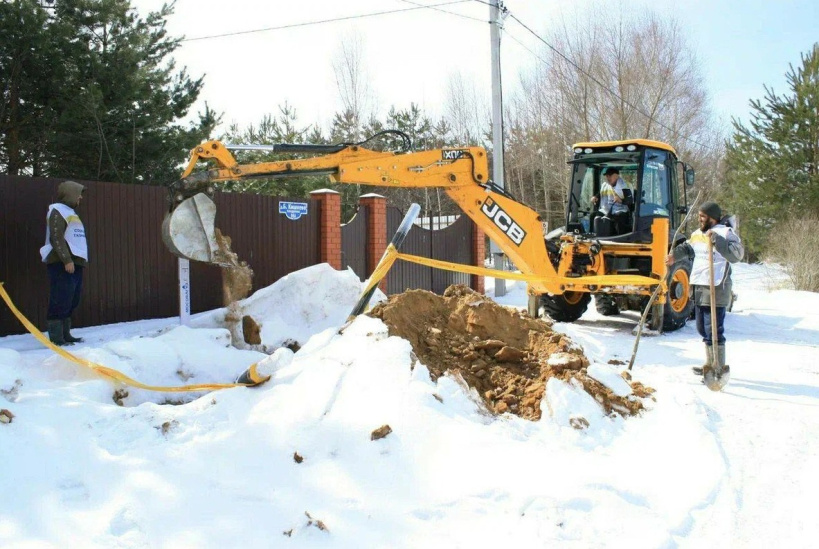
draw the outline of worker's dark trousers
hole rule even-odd
[[[702,337],[706,345],[712,346],[713,342],[711,322],[711,306],[695,306],[695,315],[697,331]],[[726,307],[716,307],[717,341],[719,345],[725,344],[724,329],[724,323]]]
[[[82,289],[84,267],[75,265],[74,273],[67,273],[62,262],[47,264],[50,287],[50,296],[47,316],[47,320],[60,320],[69,318],[79,303]]]

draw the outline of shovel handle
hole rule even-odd
[[[711,326],[712,366],[715,372],[719,372],[718,360],[718,354],[715,348],[717,344],[717,329],[716,306],[716,298],[713,249],[713,244],[712,235],[708,235],[708,252],[710,280],[709,289],[710,296]]]

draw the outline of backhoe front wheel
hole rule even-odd
[[[668,332],[678,330],[685,325],[693,309],[693,301],[690,295],[690,284],[691,262],[687,259],[679,259],[670,267],[671,275],[669,281],[669,289],[664,308],[662,326],[664,331]]]
[[[580,318],[586,311],[591,300],[591,294],[582,292],[566,292],[561,295],[552,295],[544,294],[539,297],[539,303],[538,310],[539,316],[547,315],[557,322],[573,322]]]

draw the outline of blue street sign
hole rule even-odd
[[[294,202],[279,202],[279,213],[284,214],[289,220],[297,220],[304,215],[308,215],[308,203]]]

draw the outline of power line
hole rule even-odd
[[[424,9],[430,9],[468,2],[472,0],[453,0],[436,4],[426,5],[417,5],[413,7],[354,15],[328,19],[283,25],[279,26],[217,34],[191,38],[186,38],[179,41],[183,42],[189,42],[249,34],[302,27],[335,22],[373,17],[406,12]]]
[[[430,5],[425,5],[409,0],[399,0],[401,1],[422,8],[427,8],[432,10],[462,18],[471,20],[483,23],[488,23],[488,21],[483,19],[478,18],[441,9],[435,7]]]
[[[642,110],[624,99],[618,93],[589,73],[549,43],[516,17],[513,13],[509,12],[509,16],[527,31],[544,44],[557,55],[567,62],[578,71],[586,76],[617,99],[659,126],[673,133],[677,133],[675,130],[667,126]],[[716,152],[716,149],[699,142],[692,138],[680,134],[681,138],[697,145],[700,147]],[[473,0],[479,2],[486,3],[481,0]]]
[[[469,2],[475,2],[489,6],[494,5],[484,0],[455,0],[427,5],[407,0],[400,0],[406,3],[413,5],[413,7],[354,15],[335,18],[269,27],[183,39],[179,42],[188,42],[220,38],[295,28],[335,22],[367,18],[419,10],[428,9],[467,19],[484,23],[489,21],[437,8]],[[607,85],[585,70],[535,32],[506,8],[502,7],[504,14],[509,16],[528,32],[578,71],[588,77],[596,84],[623,103],[642,115],[649,120],[675,134],[675,130],[664,124],[638,107],[627,101]],[[540,61],[546,63],[542,58],[509,33],[506,33],[510,38]],[[685,135],[680,135],[681,138],[705,149],[715,151],[715,149]]]
[[[516,43],[522,48],[527,51],[537,59],[545,64],[548,64],[548,62],[535,52],[512,35],[512,34],[507,31],[505,35],[507,37]]]

